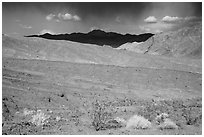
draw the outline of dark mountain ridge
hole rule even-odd
[[[86,33],[79,33],[63,34],[51,35],[53,34],[46,33],[42,35],[34,35],[24,36],[27,37],[37,37],[54,40],[66,40],[76,42],[91,44],[95,44],[100,46],[107,45],[112,46],[110,47],[116,48],[128,42],[130,43],[135,42],[143,42],[145,41],[154,35],[155,34],[147,33],[138,35],[126,34],[125,35],[113,32],[107,32],[100,30],[93,30],[93,31]]]

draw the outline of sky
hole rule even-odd
[[[79,32],[86,33],[92,30],[96,29],[100,29],[110,33],[110,31],[124,34],[128,33],[132,34],[151,33],[158,33],[172,30],[177,29],[183,27],[187,24],[200,21],[202,20],[202,3],[200,2],[188,3],[190,2],[182,2],[178,3],[168,2],[160,3],[162,2],[146,2],[142,3],[136,2],[132,3],[128,2],[112,2],[114,3],[104,2],[103,3],[97,2],[92,3],[90,2],[81,2],[73,3],[67,2],[51,3],[37,2],[39,3],[25,2],[2,2],[2,33],[15,36],[16,35],[22,36],[34,34],[43,34],[48,32],[52,34],[67,33]]]

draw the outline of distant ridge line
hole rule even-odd
[[[146,33],[137,35],[131,34],[121,34],[114,32],[107,32],[97,29],[98,30],[94,30],[87,33],[83,33],[77,32],[79,33],[63,34],[51,34],[47,33],[40,35],[29,35],[24,37],[38,37],[53,40],[64,40],[76,42],[91,44],[95,44],[101,46],[108,45],[114,48],[116,48],[126,43],[139,42],[144,42],[148,39],[154,35],[155,34],[150,33]]]

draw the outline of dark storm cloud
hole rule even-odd
[[[15,20],[19,20],[22,24],[26,24],[28,26],[32,26],[33,29],[28,29],[33,32],[29,33],[35,33],[34,30],[38,31],[43,29],[48,30],[55,32],[87,32],[93,28],[98,28],[109,31],[115,31],[121,33],[142,33],[144,29],[153,32],[157,31],[158,32],[162,31],[167,28],[172,28],[172,20],[185,19],[193,18],[197,20],[202,18],[202,2],[195,2],[191,3],[187,2],[181,2],[177,3],[173,2],[120,2],[56,2],[37,2],[39,3],[31,2],[3,2],[2,5],[3,30],[6,32],[11,32],[28,33],[17,29],[14,25],[19,23]],[[166,17],[166,20],[162,21],[163,18]],[[167,23],[167,19],[171,21]]]
[[[133,2],[71,2],[63,3],[61,2],[57,3],[53,2],[49,3],[41,2],[43,3],[28,2],[30,3],[20,2],[11,2],[13,3],[7,2],[3,2],[3,10],[12,11],[10,12],[17,10],[25,10],[23,11],[30,10],[36,10],[44,14],[49,14],[52,12],[56,12],[61,10],[66,11],[66,10],[74,12],[80,16],[85,19],[90,16],[96,16],[101,18],[106,17],[114,17],[118,15],[119,14],[128,15],[132,17],[136,17],[140,16],[143,12],[147,10],[151,11],[151,10],[156,7],[154,5],[158,3],[149,3],[145,2],[146,3],[137,2],[131,3]],[[188,9],[187,8],[186,12],[188,12],[187,10],[191,10],[194,16],[201,16],[202,14],[202,4],[199,2],[195,2],[193,3],[183,3],[181,4],[185,6],[186,5],[190,5]],[[169,5],[178,5],[182,3],[159,3],[160,4],[168,6]],[[161,6],[159,7],[165,8],[165,6]],[[181,8],[182,11],[183,9],[185,13],[185,9]]]
[[[201,16],[202,14],[202,3],[197,2],[189,3],[167,3],[169,2],[161,3],[152,3],[142,2],[144,3],[138,2],[108,2],[110,3],[104,2],[97,2],[93,3],[87,2],[85,3],[69,3],[63,4],[66,6],[77,12],[83,17],[92,16],[105,17],[110,16],[114,16],[120,14],[129,15],[134,17],[138,17],[139,16],[144,12],[153,10],[156,7],[153,5],[157,4],[161,4],[160,8],[166,9],[164,8],[171,6],[173,11],[175,7],[179,10],[179,8],[184,13],[189,11],[193,12],[191,14],[194,16]],[[164,6],[162,8],[162,5],[166,5]]]
[[[145,3],[137,2],[133,2],[135,3],[129,2],[71,2],[63,3],[61,2],[57,3],[53,2],[49,3],[41,2],[43,3],[29,2],[28,3],[22,2],[3,2],[3,10],[13,11],[18,10],[26,10],[24,9],[31,10],[36,10],[40,12],[46,14],[50,14],[48,13],[53,12],[61,10],[72,10],[72,12],[76,12],[78,14],[83,18],[85,18],[88,16],[97,16],[102,18],[104,17],[115,16],[119,14],[127,14],[136,17],[141,15],[144,11],[153,9],[154,8],[153,4],[158,4],[156,3],[151,3],[143,2]],[[201,16],[202,14],[202,4],[199,2],[196,2],[192,3],[183,3],[184,5],[186,4],[191,5],[189,10],[192,10],[194,16]],[[164,5],[173,4],[178,5],[181,3],[164,3]]]
[[[105,17],[110,16],[114,16],[120,14],[127,14],[136,16],[141,14],[144,8],[145,9],[148,5],[148,3],[121,3],[123,2],[117,3],[114,2],[110,3],[101,2],[103,3],[96,2],[98,3],[70,3],[70,6],[77,11],[78,11],[81,16],[85,18],[86,17],[91,15],[92,16]]]
[[[139,15],[142,11],[144,8],[149,7],[147,6],[151,3],[122,3],[114,2],[110,3],[104,2],[97,2],[89,3],[91,2],[65,3],[39,3],[31,2],[27,3],[23,2],[15,2],[9,3],[3,2],[3,10],[13,11],[18,10],[33,10],[35,9],[40,12],[47,14],[51,12],[54,12],[58,10],[69,10],[71,9],[72,11],[77,13],[84,18],[88,16],[95,16],[104,17],[117,15],[118,13],[127,14],[131,14],[135,16]]]
[[[194,15],[197,16],[202,16],[202,3],[201,2],[197,2],[195,3],[191,3],[192,5],[192,7],[194,11]]]
[[[17,11],[31,11],[33,10],[38,11],[44,14],[47,14],[51,12],[49,11],[53,11],[56,8],[55,3],[41,3],[37,2],[39,3],[35,2],[3,2],[2,7],[3,11],[5,11],[3,10],[12,12]]]

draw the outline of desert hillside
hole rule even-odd
[[[202,2],[45,2],[2,2],[2,135],[202,135],[202,35]]]
[[[139,54],[125,51],[121,50],[116,50],[108,46],[100,47],[96,45],[88,44],[83,44],[75,42],[65,41],[52,40],[48,40],[40,38],[16,38],[5,36],[3,36],[2,41],[3,46],[2,51],[3,57],[15,58],[24,59],[35,59],[39,60],[60,61],[66,62],[85,63],[111,65],[129,67],[135,67],[156,68],[171,69],[175,70],[195,72],[201,73],[202,69],[201,70],[201,65],[202,61],[197,59],[179,58],[171,58],[163,56],[156,56]]]
[[[150,38],[146,41],[142,43],[136,43],[138,42],[132,43],[128,43],[121,46],[117,49],[124,49],[132,51],[139,53],[157,55],[162,55],[170,57],[186,57],[190,58],[201,59],[202,57],[202,24],[203,23],[199,22],[198,23],[194,23],[186,26],[177,30],[161,33],[157,34]]]
[[[202,134],[202,97],[202,60],[200,59],[171,57],[131,52],[127,50],[120,50],[105,46],[102,47],[95,45],[66,41],[48,40],[40,38],[16,38],[3,35],[2,40],[2,119],[2,134],[9,134],[80,134],[152,134]],[[116,119],[127,121],[134,115],[143,117],[152,125],[146,129],[139,127],[135,129],[128,129]],[[174,125],[173,129],[162,129],[155,120],[158,114],[168,114]]]

